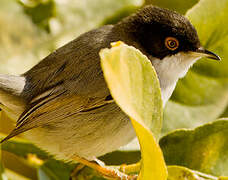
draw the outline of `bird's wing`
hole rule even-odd
[[[1,142],[1,143],[17,135],[34,128],[48,126],[48,125],[65,119],[70,117],[70,116],[74,115],[74,116],[80,113],[84,113],[104,106],[108,104],[113,103],[113,100],[108,95],[107,98],[94,97],[94,98],[82,96],[72,95],[65,91],[52,90],[52,91],[47,92],[39,97],[37,97],[32,101],[33,105],[25,112],[21,116],[17,122],[16,128],[4,139]]]
[[[101,28],[88,32],[62,47],[48,56],[22,76],[26,78],[26,84],[23,92],[22,93],[22,98],[26,100],[28,105],[27,110],[24,111],[18,120],[16,128],[2,141],[4,141],[21,133],[33,128],[44,126],[50,122],[54,121],[57,118],[63,118],[68,114],[81,112],[102,106],[111,102],[104,99],[110,95],[110,94],[105,82],[100,65],[99,50],[109,46],[111,41],[115,40],[107,37],[113,26],[106,26]]]

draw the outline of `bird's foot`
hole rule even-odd
[[[80,170],[81,171],[84,166],[87,166],[95,170],[102,176],[107,179],[118,180],[135,180],[137,179],[137,175],[128,175],[122,172],[118,169],[114,167],[105,166],[104,164],[99,161],[99,165],[97,162],[98,161],[89,161],[83,158],[77,157],[73,159],[82,164],[80,165],[78,165],[74,171],[73,170],[72,176],[76,177]]]

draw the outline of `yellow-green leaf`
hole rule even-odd
[[[159,134],[162,126],[162,104],[160,88],[158,79],[154,69],[152,66],[150,61],[139,51],[132,47],[122,44],[118,46],[111,49],[106,49],[102,50],[100,54],[101,58],[101,62],[105,77],[109,88],[115,100],[125,113],[135,120],[145,123],[154,134],[157,135]]]
[[[178,166],[172,165],[167,167],[168,169],[168,180],[219,180],[221,179],[214,176],[207,174],[206,174],[193,170],[187,168],[182,166]],[[222,178],[224,178],[223,176]]]
[[[7,178],[4,171],[5,171],[2,163],[2,159],[1,150],[1,145],[0,147],[0,180],[7,180]]]
[[[219,179],[217,180],[228,180],[228,177],[219,177]]]
[[[168,180],[199,180],[199,178],[189,169],[184,167],[178,166],[168,166]]]
[[[217,176],[228,176],[228,159],[227,161],[228,153],[228,141],[227,137],[228,131],[228,119],[221,119],[221,120],[206,124],[197,128],[193,130],[177,130],[163,137],[159,142],[164,154],[165,160],[168,165],[178,165],[187,167],[204,173],[211,174]]]
[[[161,127],[162,113],[162,109],[161,96],[159,84],[155,71],[152,66],[150,61],[138,50],[133,47],[128,46],[122,43],[110,49],[105,49],[100,52],[101,63],[105,78],[111,93],[116,102],[120,107],[131,119],[140,143],[142,155],[142,167],[139,179],[164,180],[167,178],[167,172],[162,153],[152,133],[148,127],[155,133],[159,132]]]

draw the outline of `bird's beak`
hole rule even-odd
[[[199,57],[203,57],[210,58],[211,59],[220,61],[221,59],[219,56],[212,52],[205,49],[201,47],[199,48],[195,51],[194,50],[193,54]]]

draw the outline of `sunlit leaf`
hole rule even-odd
[[[126,45],[121,45],[110,50],[108,49],[103,50],[100,54],[102,61],[102,67],[105,74],[105,78],[107,79],[110,90],[114,95],[118,97],[120,102],[117,102],[126,113],[131,115],[130,117],[134,119],[138,119],[146,124],[151,130],[154,134],[158,135],[161,129],[162,123],[162,107],[161,94],[159,84],[156,73],[151,64],[149,60],[141,53],[134,48]]]
[[[219,179],[217,180],[228,180],[228,177],[219,177]]]
[[[225,120],[216,121],[212,123],[201,126],[193,130],[177,130],[171,133],[164,137],[160,141],[160,145],[163,151],[166,162],[169,165],[179,165],[187,167],[191,169],[197,170],[201,172],[218,176],[228,176],[228,141],[227,137],[228,131],[228,119],[223,119]]]
[[[30,179],[19,174],[15,172],[8,169],[5,169],[5,173],[8,179],[9,180],[30,180]],[[7,180],[6,178],[5,180]]]
[[[162,110],[161,96],[160,91],[159,82],[150,61],[139,51],[134,48],[119,42],[117,42],[112,49],[105,49],[100,52],[102,69],[103,69],[104,75],[111,93],[116,102],[120,107],[131,119],[141,146],[142,158],[142,167],[139,179],[165,180],[167,176],[166,167],[164,162],[162,153],[152,133],[152,132],[157,133],[161,126]],[[148,127],[153,131],[151,132]]]
[[[38,169],[38,172],[39,180],[49,179],[52,180],[61,180],[66,179],[66,180],[70,179],[70,175],[73,169],[74,169],[74,165],[67,164],[56,160],[52,159],[47,161]]]
[[[43,180],[44,176],[46,176],[52,179],[54,178],[56,180],[69,179],[71,171],[72,171],[75,165],[75,164],[64,163],[64,162],[56,160],[45,152],[41,150],[34,145],[27,141],[23,140],[19,138],[15,138],[11,140],[3,143],[2,146],[2,150],[12,153],[16,155],[25,159],[31,167],[32,166],[38,168],[38,176]],[[31,162],[30,157],[30,155],[36,155],[38,159],[39,158],[43,159],[44,163],[42,164]],[[2,139],[6,136],[0,134],[0,139]]]
[[[178,166],[168,166],[168,180],[200,180],[199,177],[194,174],[191,170],[184,167]],[[201,180],[203,180],[202,178]]]
[[[7,141],[2,144],[2,150],[13,153],[14,154],[21,157],[26,158],[28,157],[28,154],[36,154],[39,158],[44,159],[46,159],[50,157],[47,153],[41,150],[31,143],[25,140],[23,140],[19,138],[14,138],[13,140]],[[0,134],[0,139],[3,139],[5,136],[6,135]]]

